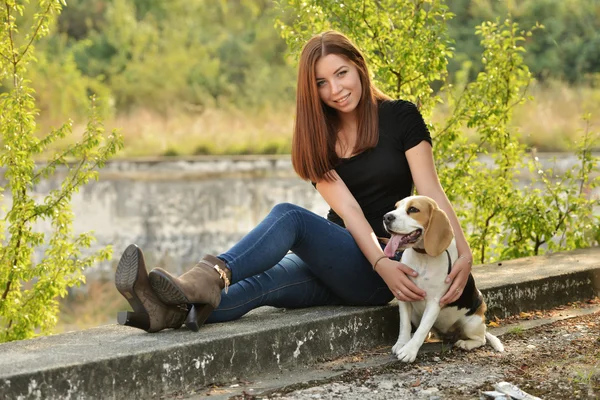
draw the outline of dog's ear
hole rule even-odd
[[[434,257],[438,256],[449,247],[454,237],[454,234],[448,218],[445,212],[437,207],[437,205],[432,205],[431,212],[428,224],[424,234],[424,247],[427,254]]]

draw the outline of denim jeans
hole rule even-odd
[[[283,203],[275,206],[262,222],[228,251],[217,257],[225,261],[232,273],[231,285],[227,294],[223,290],[221,304],[210,316],[208,322],[219,322],[233,320],[260,306],[270,306],[288,308],[296,308],[327,305],[382,305],[388,303],[393,297],[386,284],[372,268],[348,230],[309,211],[293,204]]]

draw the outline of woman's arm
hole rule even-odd
[[[343,220],[346,227],[371,265],[376,264],[376,270],[392,292],[399,300],[408,301],[420,300],[424,298],[425,292],[417,287],[406,275],[410,274],[416,277],[416,272],[404,264],[390,259],[385,256],[377,238],[358,203],[345,184],[335,171],[331,171],[335,179],[329,182],[324,180],[317,183],[316,188],[329,205]]]
[[[447,293],[440,299],[440,304],[442,305],[451,303],[459,298],[466,284],[472,265],[472,254],[464,233],[456,215],[439,181],[435,167],[431,145],[427,141],[423,141],[419,144],[405,152],[408,161],[415,186],[417,190],[418,194],[427,196],[435,200],[443,211],[447,214],[454,232],[459,258],[454,264],[451,272],[447,278],[447,282],[452,282]]]

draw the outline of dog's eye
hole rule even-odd
[[[420,212],[420,210],[412,206],[407,209],[407,214],[416,213]]]

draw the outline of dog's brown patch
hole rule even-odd
[[[419,224],[425,228],[428,226],[432,210],[434,207],[437,208],[437,205],[427,198],[420,197],[411,200],[406,203],[405,208],[406,206],[405,212],[406,211],[408,215],[408,210],[411,206],[416,208],[421,212],[409,214],[411,218],[415,219]]]
[[[424,229],[424,234],[423,238],[425,251],[432,256],[437,256],[447,249],[454,237],[453,231],[448,218],[444,211],[440,209],[436,202],[429,197],[419,196],[406,202],[406,210],[407,214],[410,207],[414,207],[420,211],[417,213],[411,213],[408,215],[420,224]]]
[[[476,310],[474,314],[480,316],[485,323],[485,312],[487,311],[487,307],[484,301],[481,304]]]

